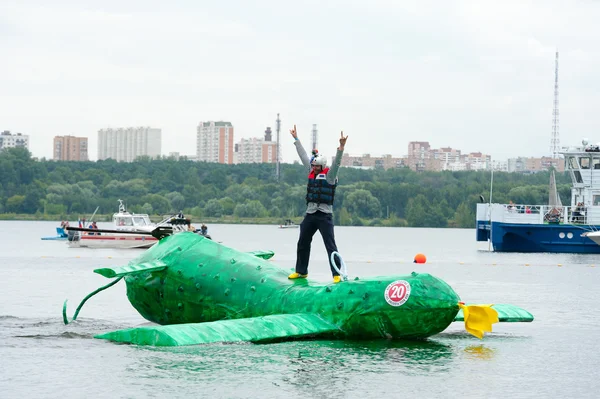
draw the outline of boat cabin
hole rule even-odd
[[[125,207],[122,201],[123,200],[119,200],[119,209],[118,213],[113,214],[113,223],[115,228],[134,229],[140,228],[145,229],[153,225],[148,215],[146,214],[132,214],[126,211]]]
[[[576,206],[580,203],[587,207],[592,206],[600,206],[600,147],[596,145],[580,148],[568,149],[563,152],[565,159],[565,169],[569,174],[573,184],[571,205]]]

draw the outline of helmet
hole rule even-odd
[[[324,156],[319,154],[317,149],[313,150],[312,155],[313,155],[310,161],[310,164],[316,166],[320,166],[325,167],[327,164],[327,158]]]

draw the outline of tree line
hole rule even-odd
[[[118,209],[118,199],[124,200],[130,212],[164,215],[181,211],[198,218],[227,221],[290,219],[299,220],[306,208],[305,200],[307,172],[301,164],[281,164],[279,181],[276,180],[274,164],[249,164],[227,165],[169,158],[153,159],[142,157],[130,164],[112,160],[76,162],[66,162],[32,158],[30,152],[23,148],[11,148],[0,151],[0,215],[54,216],[58,219],[76,219],[81,215],[88,215],[100,206],[100,213],[111,215]],[[490,171],[432,172],[415,172],[407,168],[365,170],[341,167],[335,196],[334,217],[337,225],[407,226],[414,227],[456,227],[471,228],[475,226],[475,208],[482,195],[487,202],[490,191]],[[526,174],[494,172],[493,203],[544,204],[548,202],[549,172]],[[558,174],[556,183],[563,202],[570,203],[570,182],[565,174]]]

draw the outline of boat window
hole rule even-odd
[[[600,169],[600,158],[593,158],[593,169],[597,170]]]
[[[600,195],[593,195],[593,205],[597,206],[600,205]]]
[[[578,169],[578,165],[577,165],[575,157],[569,157],[568,159],[568,163],[569,169]]]
[[[572,173],[574,173],[575,179],[577,183],[583,183],[583,180],[581,174],[579,170],[576,170]]]
[[[146,220],[144,217],[134,217],[134,221],[135,225],[140,226],[145,226],[147,225]]]
[[[116,219],[116,224],[119,226],[133,226],[131,218],[127,218],[119,217],[117,218]]]
[[[581,157],[580,160],[580,164],[582,169],[590,169],[590,158],[586,157]]]

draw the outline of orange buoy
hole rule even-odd
[[[426,256],[424,254],[418,253],[420,254],[415,255],[414,262],[415,263],[426,263]]]

